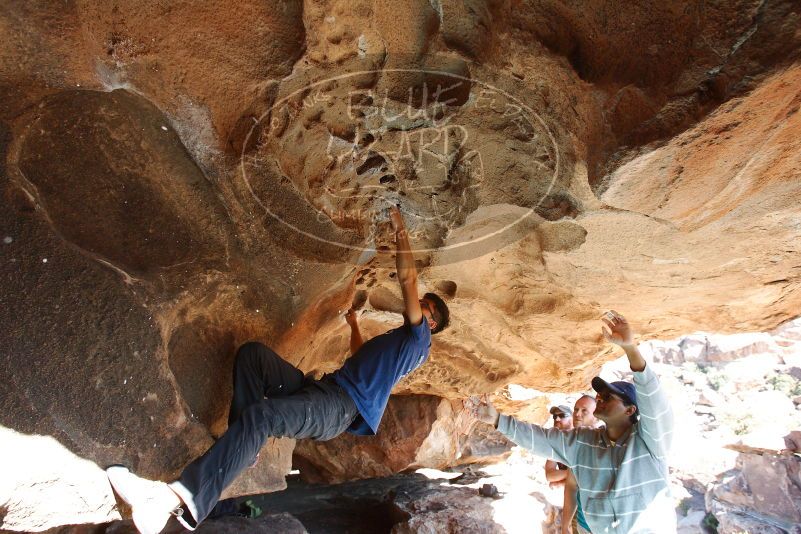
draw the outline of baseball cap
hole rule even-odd
[[[555,414],[563,414],[568,416],[572,416],[573,410],[569,407],[565,405],[558,405],[550,408],[550,414],[554,415]]]
[[[638,408],[637,401],[637,396],[635,387],[632,383],[624,381],[607,382],[599,377],[593,378],[591,383],[592,387],[596,392],[600,393],[608,391],[617,395],[620,397],[625,399]]]

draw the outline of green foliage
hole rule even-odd
[[[749,413],[740,417],[736,418],[731,426],[733,430],[736,435],[744,435],[749,433],[750,429],[753,419]]]
[[[801,395],[801,382],[788,374],[782,373],[775,373],[766,378],[766,383],[770,388],[783,393],[789,397],[793,397]]]
[[[707,513],[702,522],[702,526],[709,532],[713,534],[717,534],[717,529],[719,525],[719,521],[716,519],[712,513]]]
[[[711,369],[707,374],[707,379],[711,389],[715,391],[719,391],[724,384],[726,383],[727,379],[726,375],[718,369]]]
[[[707,381],[711,389],[718,392],[726,382],[727,378],[724,372],[723,372],[717,367],[713,365],[701,363],[699,364],[692,363],[692,367],[688,367],[688,369],[696,371],[706,375]]]

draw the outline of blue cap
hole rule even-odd
[[[592,387],[596,392],[600,393],[608,391],[617,395],[625,399],[636,407],[638,408],[637,401],[637,396],[635,387],[632,383],[624,381],[617,381],[609,383],[599,377],[592,378]]]

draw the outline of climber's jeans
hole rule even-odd
[[[302,373],[263,344],[252,342],[241,346],[237,353],[234,371],[234,391],[227,430],[205,454],[187,466],[179,479],[169,486],[183,499],[185,512],[178,520],[187,528],[192,530],[205,519],[219,499],[223,490],[233,481],[242,470],[251,465],[268,437],[309,438],[319,440],[328,440],[344,432],[356,418],[358,411],[351,397],[329,377],[319,380],[305,379]]]

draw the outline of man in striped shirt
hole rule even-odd
[[[572,471],[578,484],[581,506],[592,533],[676,533],[676,515],[669,489],[667,455],[670,446],[673,423],[672,411],[655,373],[646,363],[633,341],[633,335],[627,320],[615,311],[604,313],[602,331],[606,339],[624,349],[634,374],[633,383],[625,382],[608,383],[599,377],[593,378],[592,385],[597,393],[597,404],[594,415],[606,424],[602,429],[580,428],[564,431],[521,422],[500,414],[488,403],[477,409],[477,418],[493,425],[515,443],[539,455],[566,464]]]

